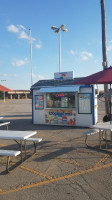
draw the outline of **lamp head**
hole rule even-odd
[[[58,28],[59,29],[55,30],[55,33],[58,33],[60,29]]]
[[[62,28],[61,30],[64,32],[67,32],[69,30],[67,29]]]
[[[62,30],[65,26],[65,24],[62,24],[60,27]]]
[[[58,27],[54,26],[52,26],[51,29],[54,30],[58,29]]]

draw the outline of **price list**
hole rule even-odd
[[[92,110],[91,107],[91,94],[87,93],[86,94],[84,93],[79,93],[78,96],[79,101],[78,108],[79,114],[90,114]]]

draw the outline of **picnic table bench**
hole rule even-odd
[[[6,169],[8,173],[9,171],[9,167],[10,157],[14,157],[20,154],[21,152],[20,151],[10,150],[4,150],[0,149],[0,156],[6,156],[7,158]]]
[[[88,136],[98,133],[99,133],[99,130],[97,129],[94,129],[84,132],[83,133],[84,136],[87,136],[85,138],[85,142],[86,146],[89,146],[87,142]],[[100,140],[100,137],[99,138]]]
[[[9,122],[0,121],[0,128],[2,126],[6,126],[6,127],[8,131],[8,125],[11,123]]]

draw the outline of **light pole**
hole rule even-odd
[[[4,101],[3,101],[5,104],[5,89],[4,92]],[[5,80],[1,80],[1,82],[3,81],[7,81]]]
[[[55,33],[59,33],[59,72],[61,72],[61,29],[63,32],[67,32],[68,30],[64,28],[65,26],[63,23],[60,27],[52,26],[51,29],[54,30]]]
[[[31,87],[33,85],[32,74],[32,43],[31,32],[31,28],[29,28],[30,32],[30,52],[31,64]]]

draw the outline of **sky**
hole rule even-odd
[[[61,32],[61,72],[74,71],[74,77],[83,77],[102,70],[102,43],[101,20],[101,9],[100,0],[0,0],[0,83],[11,89],[18,90],[29,90],[31,86],[31,60],[32,60],[32,69],[33,85],[40,80],[53,79],[55,72],[59,72],[59,34],[55,34],[51,27],[54,26],[60,27],[63,23],[68,30],[68,32]],[[112,1],[108,0],[105,0],[106,20],[106,36],[107,52],[108,66],[112,65]],[[31,27],[32,49],[32,59],[31,59],[30,48],[30,29]]]

